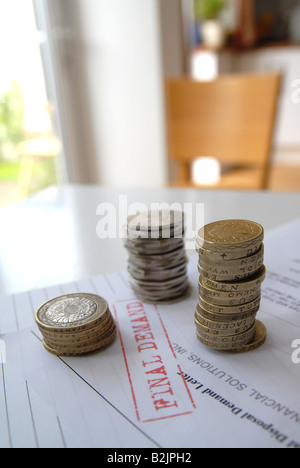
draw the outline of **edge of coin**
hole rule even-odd
[[[104,349],[112,344],[116,337],[117,332],[117,328],[115,328],[113,332],[109,338],[105,343],[101,345],[101,343],[99,346],[92,349],[87,349],[83,351],[71,352],[73,351],[67,351],[65,352],[54,349],[47,345],[43,338],[42,341],[43,345],[46,351],[56,356],[67,357],[79,357],[84,356],[91,353],[99,351]]]
[[[159,300],[155,299],[154,300],[146,299],[141,295],[138,294],[137,291],[134,291],[137,298],[138,298],[147,304],[169,305],[175,304],[184,300],[188,298],[191,294],[193,289],[191,283],[189,283],[187,290],[182,294],[177,297],[166,299]]]
[[[267,331],[266,327],[261,321],[257,320],[256,321],[256,329],[254,337],[248,344],[240,346],[239,348],[230,350],[227,350],[227,352],[232,353],[239,354],[253,351],[258,349],[263,346],[266,341],[267,337]]]
[[[61,296],[58,296],[44,302],[37,310],[35,314],[35,320],[37,325],[40,330],[49,330],[54,332],[63,333],[73,333],[73,332],[86,330],[101,323],[105,318],[106,315],[109,310],[109,306],[107,300],[101,296],[91,293],[72,293],[68,294],[65,294]],[[44,307],[48,304],[51,304],[52,302],[61,300],[65,298],[70,298],[78,296],[84,297],[89,296],[94,298],[95,302],[100,299],[104,301],[106,307],[103,313],[92,319],[86,322],[80,323],[78,325],[70,324],[66,323],[65,326],[59,326],[47,324],[41,321],[39,317],[39,314]]]
[[[204,226],[198,231],[197,240],[203,248],[207,248],[212,251],[217,252],[224,249],[224,247],[230,250],[242,250],[258,242],[263,241],[264,237],[264,227],[257,222],[243,219],[227,219],[210,223]],[[219,224],[224,223],[231,223],[229,222],[240,223],[249,223],[258,227],[260,232],[256,236],[251,238],[247,240],[241,241],[235,243],[225,242],[218,242],[214,240],[208,240],[205,237],[205,231],[208,227]]]
[[[253,278],[243,280],[235,282],[231,282],[211,280],[211,279],[201,275],[201,278],[205,285],[206,285],[210,288],[217,290],[230,292],[233,291],[237,291],[247,289],[252,287],[252,285],[259,286],[264,282],[267,273],[266,266],[263,264],[258,271],[256,275],[253,276]]]

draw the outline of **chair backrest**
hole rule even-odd
[[[169,157],[181,163],[183,168],[192,162],[196,157],[207,156],[215,157],[222,165],[247,165],[259,167],[263,170],[267,167],[270,157],[277,106],[281,80],[280,74],[239,74],[225,75],[211,82],[199,82],[187,78],[181,79],[168,79],[166,83],[167,113],[169,152]],[[182,179],[187,177],[187,171],[182,170]]]

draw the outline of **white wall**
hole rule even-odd
[[[86,110],[91,113],[87,123],[93,127],[87,130],[93,140],[90,151],[94,153],[95,165],[93,179],[110,186],[152,186],[164,184],[167,179],[165,124],[163,100],[163,70],[160,29],[159,0],[77,0],[79,35],[77,39],[77,52],[80,56],[81,77],[86,93]]]

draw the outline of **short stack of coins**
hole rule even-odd
[[[36,314],[36,323],[42,335],[43,344],[46,350],[53,354],[60,356],[78,356],[95,351],[108,345],[113,341],[116,335],[116,326],[105,299],[97,295],[84,293],[75,293],[66,295],[52,299],[40,307]]]
[[[128,262],[129,282],[137,297],[145,301],[157,303],[175,301],[185,296],[189,288],[189,284],[187,274],[187,262],[184,239],[184,213],[170,210],[155,211],[143,212],[128,218],[127,227],[127,235],[124,244],[128,252]]]
[[[198,269],[200,274],[199,281],[199,301],[195,315],[195,321],[198,339],[207,346],[220,351],[241,352],[251,351],[258,348],[266,341],[266,327],[256,318],[260,307],[261,295],[261,287],[266,275],[266,269],[264,263],[264,231],[262,226],[254,222],[245,220],[225,220],[205,225],[198,233],[196,244],[196,249],[199,255]]]

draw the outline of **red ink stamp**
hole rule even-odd
[[[157,307],[151,304],[147,304],[135,299],[116,301],[113,306],[114,313],[117,324],[126,368],[131,390],[137,421],[147,422],[179,416],[191,413],[196,408],[181,371],[177,358],[173,350],[161,316]]]

